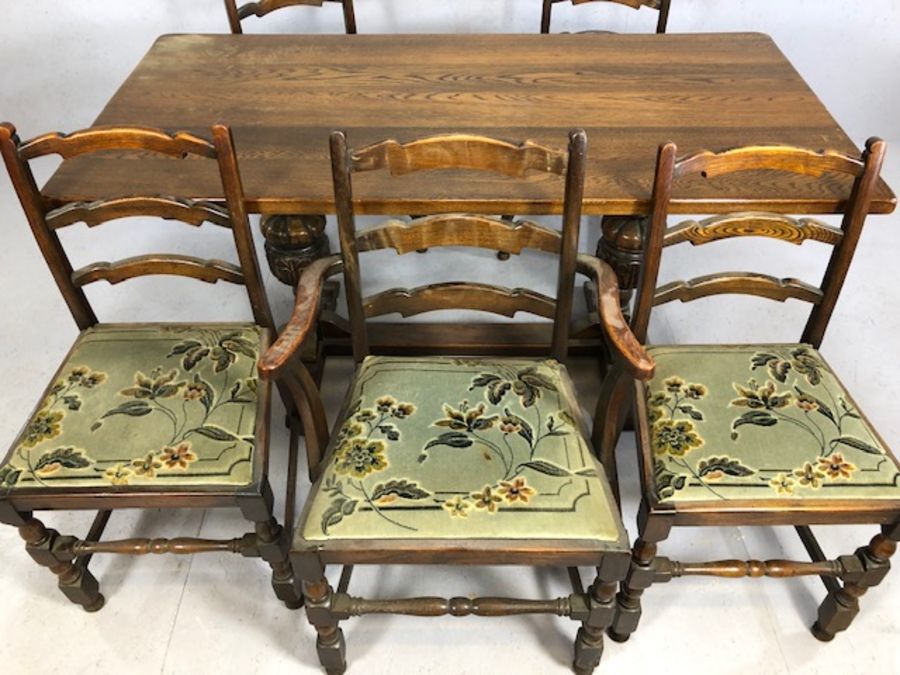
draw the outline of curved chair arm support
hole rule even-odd
[[[295,305],[292,316],[276,340],[260,358],[258,368],[261,377],[265,379],[277,377],[291,361],[314,326],[318,315],[322,289],[326,279],[342,271],[342,262],[339,254],[329,257],[318,259],[311,263],[302,273],[295,292]]]
[[[625,366],[638,380],[650,380],[655,372],[655,362],[631,331],[620,307],[618,282],[614,270],[605,262],[593,256],[583,254],[578,256],[577,263],[580,272],[594,279],[597,285],[598,303],[597,310],[605,333],[611,346],[623,360]]]

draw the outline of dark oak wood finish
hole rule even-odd
[[[242,22],[252,16],[263,17],[270,13],[283,8],[301,6],[309,6],[322,7],[327,1],[341,4],[343,13],[345,32],[352,35],[357,32],[353,0],[260,0],[246,3],[238,7],[237,0],[224,0],[230,28],[233,34],[243,34]]]
[[[655,33],[662,34],[666,32],[671,0],[543,0],[541,27],[541,33],[546,34],[550,32],[553,5],[569,1],[573,5],[579,5],[594,2],[607,2],[626,6],[636,10],[644,7],[659,11]]]
[[[212,126],[212,141],[184,132],[173,134],[147,127],[98,127],[65,135],[53,132],[22,143],[11,123],[0,124],[0,152],[38,245],[79,329],[86,330],[99,322],[81,287],[101,279],[113,284],[149,274],[177,275],[215,284],[221,280],[245,285],[256,324],[262,327],[266,344],[275,331],[271,311],[265,294],[243,198],[241,179],[230,129],[223,125]],[[98,611],[105,603],[96,579],[87,568],[94,553],[147,554],[227,551],[263,558],[272,567],[274,593],[291,608],[303,604],[299,581],[294,578],[287,556],[288,536],[273,516],[273,497],[267,474],[270,386],[259,389],[252,484],[239,488],[214,487],[169,488],[133,487],[126,492],[115,487],[54,489],[38,486],[0,492],[0,521],[17,526],[31,556],[58,576],[62,593],[88,611]],[[52,154],[68,158],[97,153],[131,153],[130,163],[136,169],[148,154],[164,156],[170,173],[180,174],[180,167],[195,160],[217,167],[225,204],[215,205],[148,189],[143,195],[132,192],[106,199],[51,204],[37,187],[29,161]],[[206,222],[231,230],[239,264],[172,254],[150,254],[113,262],[96,262],[74,271],[56,232],[81,221],[93,229],[108,221],[136,215],[178,220],[197,227]],[[182,508],[237,507],[256,529],[238,539],[214,541],[189,538],[100,541],[112,510],[118,508]],[[62,536],[33,517],[32,510],[97,509],[99,513],[85,539]],[[277,382],[288,405],[295,405],[289,387]]]
[[[674,142],[659,146],[652,201],[643,248],[645,258],[630,328],[645,343],[652,307],[677,299],[683,302],[718,294],[749,294],[780,301],[795,297],[812,305],[800,342],[819,347],[832,314],[873,199],[885,152],[885,142],[870,138],[861,158],[786,146],[753,146],[718,152],[704,151],[677,161]],[[641,613],[641,596],[647,587],[679,576],[702,575],[728,578],[821,576],[828,591],[813,629],[814,636],[826,641],[849,626],[858,609],[858,597],[885,577],[900,534],[900,500],[832,499],[798,499],[661,502],[656,494],[652,475],[654,454],[649,441],[651,432],[644,386],[618,369],[607,383],[598,410],[595,440],[608,467],[615,467],[615,446],[625,413],[633,403],[641,473],[642,495],[638,520],[639,536],[633,550],[631,569],[617,599],[617,615],[609,635],[622,642],[637,628]],[[725,175],[741,176],[758,170],[828,180],[835,174],[844,174],[849,181],[840,229],[809,219],[795,219],[771,212],[730,212],[700,222],[686,221],[669,228],[667,223],[671,198],[681,180],[699,177],[710,181]],[[797,245],[812,239],[832,246],[833,251],[819,287],[793,279],[782,279],[746,272],[730,272],[656,286],[661,257],[666,247],[686,242],[696,246],[723,239],[748,236],[764,237]],[[794,525],[813,562],[738,560],[686,563],[657,556],[657,545],[666,539],[672,526]],[[884,532],[852,554],[828,560],[811,531],[810,524],[881,524]]]
[[[140,124],[205,133],[211,115],[232,126],[241,163],[249,212],[311,214],[335,213],[326,134],[335,128],[345,129],[360,145],[395,136],[399,142],[452,130],[499,138],[527,138],[551,147],[572,128],[585,128],[594,145],[586,164],[584,214],[645,215],[649,209],[655,156],[653,148],[670,139],[687,155],[701,150],[776,143],[828,149],[851,156],[859,152],[768,36],[758,34],[650,35],[403,35],[381,36],[179,35],[161,37],[98,117],[96,124]],[[559,214],[563,201],[549,180],[520,181],[487,175],[473,185],[423,172],[399,182],[380,172],[355,185],[356,213],[385,215],[466,211],[496,214]],[[754,172],[741,181],[730,175],[707,181],[698,176],[680,182],[669,209],[674,213],[719,213],[725,210],[834,213],[843,209],[850,182],[832,174],[821,180]],[[63,164],[43,191],[53,201],[93,201],[136,191],[141,185],[157,186],[199,200],[222,200],[218,176],[195,163],[175,178],[161,161],[149,160],[138,168],[114,155],[78,158]],[[896,199],[884,183],[878,183],[870,208],[875,213],[892,212]]]

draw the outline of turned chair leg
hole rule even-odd
[[[641,597],[645,589],[652,585],[655,574],[654,561],[656,557],[658,543],[666,540],[672,524],[666,519],[648,517],[646,504],[642,500],[638,518],[639,536],[634,545],[630,566],[626,577],[616,598],[616,614],[607,635],[616,642],[626,642],[638,626],[642,612]]]
[[[857,549],[854,555],[860,562],[862,572],[855,578],[848,579],[841,588],[829,593],[818,609],[818,617],[811,630],[814,636],[821,641],[831,641],[837,633],[846,630],[859,612],[859,599],[870,588],[879,584],[887,574],[890,568],[890,557],[895,553],[900,535],[900,523],[882,526],[882,532],[874,537],[867,546]]]
[[[325,575],[325,569],[315,554],[295,554],[293,561],[295,573],[302,578],[303,591],[306,599],[306,610],[308,621],[315,629],[317,633],[316,647],[319,660],[328,675],[342,675],[346,669],[346,646],[343,633],[339,626],[339,620],[333,612],[331,606],[334,592]]]
[[[608,556],[597,571],[597,576],[588,593],[588,599],[590,610],[587,620],[583,621],[578,631],[575,643],[573,669],[576,675],[590,675],[599,665],[604,649],[604,632],[611,626],[616,610],[616,589],[630,559],[626,556],[616,559],[612,556]]]
[[[262,487],[262,497],[241,502],[241,510],[245,517],[255,524],[256,540],[255,550],[262,559],[266,561],[272,570],[272,586],[276,596],[290,609],[297,609],[303,606],[304,599],[300,582],[294,573],[289,559],[290,534],[278,523],[273,514],[274,499],[270,485],[266,480]]]
[[[100,593],[98,581],[88,569],[86,565],[76,564],[73,548],[76,538],[61,535],[56,530],[47,528],[41,521],[28,514],[23,517],[23,523],[18,528],[20,535],[25,542],[27,552],[40,565],[46,567],[58,577],[58,588],[72,602],[80,606],[87,612],[98,612],[105,605],[105,597]]]

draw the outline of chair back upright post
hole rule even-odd
[[[812,311],[801,338],[801,342],[806,342],[818,348],[822,341],[858,244],[883,164],[886,148],[885,142],[877,138],[870,138],[867,142],[862,158],[864,165],[863,171],[857,175],[841,224],[842,236],[839,244],[835,247],[826,269],[822,286],[823,299]]]
[[[558,272],[556,303],[551,349],[552,356],[559,361],[564,361],[567,355],[575,288],[576,266],[580,229],[587,146],[587,136],[582,130],[571,133],[569,141],[562,227],[562,242]]]
[[[326,2],[339,2],[342,7],[345,30],[346,34],[355,34],[357,30],[353,0],[259,0],[238,6],[236,0],[224,0],[226,11],[228,17],[230,29],[233,34],[243,34],[242,21],[251,16],[262,17],[279,9],[296,6],[316,6],[321,7]]]
[[[351,173],[352,167],[346,136],[343,131],[334,131],[330,137],[330,145],[335,196],[336,214],[338,222],[339,239],[344,269],[344,282],[351,332],[352,349],[354,360],[359,364],[369,353],[369,349],[362,303],[361,280],[359,265],[359,254],[356,244],[355,214],[352,205],[353,199]]]
[[[585,4],[591,2],[610,2],[627,6],[636,9],[647,7],[658,11],[658,18],[655,32],[662,35],[666,32],[671,0],[570,0],[573,5]],[[552,13],[552,6],[557,3],[568,1],[566,0],[543,0],[541,27],[541,33],[546,34],[550,32],[550,28]]]
[[[511,316],[522,310],[554,320],[551,355],[561,361],[566,356],[573,301],[587,140],[584,131],[570,133],[568,152],[552,150],[528,141],[516,145],[491,138],[459,134],[428,137],[401,144],[393,139],[351,151],[343,131],[333,131],[330,140],[335,198],[354,357],[358,363],[369,353],[365,318],[398,311],[404,316],[442,309],[472,309]],[[562,231],[552,230],[525,219],[512,222],[499,217],[454,213],[445,213],[415,218],[409,223],[393,220],[361,233],[356,232],[353,202],[352,173],[383,169],[395,176],[426,170],[451,169],[490,172],[521,179],[529,172],[543,172],[565,178]],[[399,254],[440,246],[463,246],[520,253],[524,247],[559,256],[555,300],[529,289],[507,289],[492,285],[452,281],[410,289],[392,289],[366,298],[362,296],[359,253],[393,247]]]
[[[213,129],[213,142],[185,133],[170,134],[161,130],[142,127],[96,127],[68,134],[49,133],[26,142],[20,141],[12,124],[0,124],[0,151],[34,236],[79,329],[84,330],[99,322],[83,290],[83,286],[102,279],[112,284],[145,275],[177,275],[212,283],[223,281],[245,285],[256,323],[274,332],[275,327],[263,286],[244,202],[244,196],[231,133],[228,127],[217,124]],[[181,161],[190,156],[216,160],[226,201],[225,205],[169,195],[135,195],[51,204],[42,195],[29,164],[31,160],[56,154],[65,160],[81,155],[110,150],[129,152],[147,152]],[[207,222],[231,230],[240,265],[174,254],[148,254],[114,262],[96,262],[74,271],[56,231],[79,222],[94,227],[115,219],[134,216],[156,217],[198,226]]]
[[[73,268],[55,231],[48,227],[45,218],[45,210],[41,194],[30,166],[19,154],[18,149],[21,143],[14,126],[4,122],[0,127],[0,152],[17,195],[36,241],[58,287],[79,329],[84,331],[99,322],[82,288],[75,286],[72,280]]]
[[[820,346],[857,246],[879,177],[886,146],[882,139],[870,138],[860,159],[828,151],[819,152],[788,146],[749,146],[716,153],[704,151],[676,161],[676,146],[670,142],[659,147],[648,228],[644,235],[644,259],[632,321],[632,331],[641,342],[646,342],[650,315],[654,306],[677,299],[684,302],[719,294],[748,294],[780,301],[792,298],[812,303],[812,307],[800,340],[816,348]],[[839,229],[812,218],[795,219],[781,214],[757,212],[733,212],[699,221],[690,220],[668,228],[667,221],[674,180],[698,175],[705,179],[738,172],[760,170],[781,171],[820,179],[825,173],[850,175],[854,178]],[[695,245],[744,236],[766,237],[800,245],[809,238],[830,245],[833,249],[820,285],[816,287],[791,278],[779,279],[749,272],[726,272],[668,284],[662,287],[657,286],[661,255],[665,247],[688,241]]]
[[[217,152],[217,158],[226,202],[229,212],[232,230],[252,309],[256,323],[270,330],[273,336],[277,334],[275,323],[263,282],[259,260],[256,252],[245,201],[245,195],[232,133],[230,127],[217,123],[213,128],[213,142]]]

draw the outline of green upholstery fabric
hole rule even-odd
[[[339,539],[553,539],[617,541],[623,531],[609,488],[578,428],[575,397],[563,367],[554,361],[368,357],[361,366],[348,396],[346,419],[335,436],[324,473],[318,483],[305,521],[298,532],[306,542]]]
[[[264,333],[257,326],[245,324],[164,325],[102,325],[83,332],[52,382],[46,396],[14,444],[0,472],[0,490],[85,487],[107,490],[136,486],[248,485],[251,481],[257,406],[256,364]]]
[[[770,500],[775,499],[900,499],[900,470],[897,463],[818,352],[808,345],[789,344],[785,345],[701,346],[662,346],[649,349],[657,362],[656,377],[645,386],[650,427],[649,448],[653,456],[656,493],[663,502],[706,501],[724,499]]]

